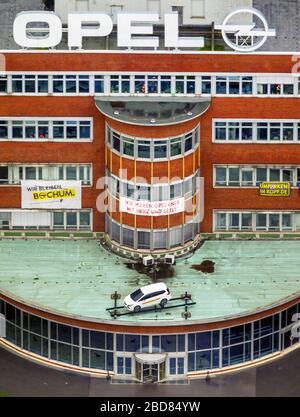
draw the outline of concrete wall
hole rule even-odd
[[[101,11],[111,15],[114,10],[121,10],[131,12],[140,12],[152,11],[159,12],[162,18],[164,14],[172,11],[172,6],[183,6],[183,24],[187,25],[200,24],[205,25],[210,24],[214,21],[217,24],[221,24],[228,13],[236,8],[244,6],[252,6],[253,0],[163,0],[55,0],[55,10],[66,24],[68,13],[72,11]],[[248,16],[245,16],[242,23],[248,23]]]

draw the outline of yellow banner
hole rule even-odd
[[[74,198],[76,197],[76,190],[74,189],[59,189],[61,190],[56,190],[44,192],[33,192],[32,195],[32,199],[35,201],[46,201],[59,199]]]
[[[260,184],[260,196],[282,197],[289,197],[291,194],[291,186],[289,182],[265,182]]]

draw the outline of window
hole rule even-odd
[[[252,140],[253,138],[253,128],[252,123],[246,122],[242,122],[241,127],[242,125],[241,132],[242,132],[241,136],[242,140]]]
[[[158,142],[154,142],[154,158],[157,159],[166,158],[167,156],[167,142],[165,141],[156,141]]]
[[[1,121],[0,119],[0,139],[7,139],[8,137],[8,122],[6,121]]]
[[[23,79],[22,75],[12,75],[12,92],[15,93],[22,93],[23,91]]]
[[[227,168],[223,167],[217,167],[216,170],[216,185],[218,186],[222,186],[227,185]]]
[[[251,77],[242,77],[242,94],[244,94],[248,95],[253,93],[253,78]]]
[[[181,138],[173,138],[175,139],[171,139],[171,143],[170,147],[171,151],[171,157],[174,157],[182,154],[182,143]]]
[[[253,170],[251,169],[242,169],[242,186],[252,186],[253,184]]]
[[[220,77],[216,77],[216,94],[226,94],[227,92],[227,79],[226,77],[222,77],[218,76]]]
[[[264,122],[262,123],[258,123],[257,126],[257,138],[258,140],[267,141],[268,139],[268,124]]]
[[[38,92],[41,93],[48,93],[49,87],[48,76],[46,75],[39,75],[38,78]]]
[[[135,93],[139,93],[144,94],[146,93],[146,77],[144,76],[135,76]]]
[[[240,77],[236,76],[232,77],[229,77],[229,94],[233,94],[238,95],[240,92]]]
[[[85,94],[89,93],[89,75],[79,75],[79,93]]]
[[[228,137],[229,140],[233,140],[236,141],[240,139],[240,126],[239,122],[229,122]]]
[[[61,94],[64,93],[64,79],[63,75],[53,75],[53,93]]]
[[[95,93],[103,94],[104,92],[104,76],[100,75],[96,75],[95,78]]]
[[[0,75],[0,93],[7,93],[7,76]]]
[[[267,215],[263,213],[258,213],[256,216],[256,227],[257,229],[266,230],[267,228]]]
[[[293,141],[294,137],[294,127],[293,123],[283,123],[283,138],[282,136],[283,141]]]
[[[242,230],[252,230],[252,214],[250,213],[242,213],[242,222],[241,227],[242,225]]]
[[[33,75],[28,75],[26,76],[25,77],[25,93],[35,93],[36,91],[36,77]]]
[[[124,155],[130,156],[133,157],[134,155],[134,140],[126,137],[123,137],[123,151]]]
[[[77,79],[76,75],[67,75],[65,76],[66,82],[66,93],[76,93],[77,91]]]
[[[138,231],[138,248],[141,249],[150,249],[150,232],[142,231]]]
[[[148,94],[157,94],[158,92],[158,76],[148,76]]]
[[[12,124],[12,138],[17,139],[22,139],[23,137],[23,126],[22,121],[13,121]]]
[[[0,184],[8,184],[9,182],[8,166],[0,166]]]
[[[161,93],[164,94],[170,94],[171,92],[171,76],[161,76]]]
[[[211,94],[211,77],[207,76],[203,76],[202,79],[202,84],[201,82],[202,90],[202,94]]]
[[[134,248],[134,230],[130,229],[128,229],[124,227],[122,230],[123,234],[123,245],[132,248]]]
[[[107,127],[107,133],[106,138],[107,144],[117,152],[123,156],[129,156],[138,159],[166,159],[175,158],[181,155],[184,146],[184,153],[187,153],[193,150],[199,145],[200,135],[200,130],[197,128],[183,136],[174,138],[162,139],[147,139],[147,140],[136,138],[131,138],[121,135]]]
[[[216,140],[225,140],[227,139],[226,130],[226,122],[216,122],[215,126],[216,126],[215,132],[215,136]]]
[[[239,186],[240,182],[240,172],[239,168],[229,168],[229,186]]]
[[[257,178],[257,182],[256,185],[258,186],[261,184],[259,183],[266,182],[267,180],[267,168],[257,168],[256,173]]]
[[[149,159],[150,157],[150,142],[148,141],[138,141],[138,157],[144,159]]]
[[[280,139],[280,123],[270,123],[270,140],[273,141],[279,141]]]

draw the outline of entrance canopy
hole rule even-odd
[[[166,358],[167,355],[164,353],[138,353],[136,354],[135,355],[136,361],[142,364],[151,365],[160,364],[164,362],[165,362]]]
[[[95,98],[95,103],[100,112],[106,116],[113,119],[124,123],[137,125],[150,126],[158,126],[178,124],[197,118],[208,110],[211,102],[210,98],[196,97],[189,98],[185,97],[122,97],[99,97]]]

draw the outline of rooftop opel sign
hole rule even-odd
[[[268,37],[276,35],[275,30],[269,28],[265,17],[257,10],[253,8],[243,8],[234,11],[227,16],[222,25],[216,26],[216,29],[220,29],[225,42],[231,48],[240,52],[251,52],[259,48],[264,44]],[[62,22],[59,16],[52,12],[33,11],[19,13],[14,22],[13,33],[15,42],[20,46],[26,48],[54,48],[62,42],[63,29]],[[159,48],[159,40],[158,36],[153,36],[153,24],[159,24],[159,13],[119,13],[117,17],[117,46],[123,48]],[[74,12],[68,14],[68,47],[82,49],[83,37],[106,37],[110,35],[113,29],[113,20],[108,14],[96,12]],[[204,46],[204,37],[179,37],[179,30],[178,13],[168,13],[164,15],[165,43],[165,48],[199,48]],[[255,23],[246,25],[232,24],[228,23],[232,18],[245,13],[250,14],[263,22],[263,28],[255,29]],[[34,23],[44,23],[46,27],[40,28],[31,28]],[[236,36],[236,44],[228,37],[230,33]],[[255,38],[262,38],[261,40],[254,42]]]
[[[260,48],[266,41],[268,37],[275,37],[276,33],[275,29],[269,29],[269,27],[266,19],[262,13],[256,9],[252,8],[241,8],[243,9],[238,9],[230,13],[225,19],[222,25],[216,25],[215,28],[221,30],[223,38],[227,45],[231,48],[239,52],[251,52]],[[256,25],[255,23],[246,25],[229,24],[230,20],[238,15],[245,14],[245,13],[257,18],[258,20],[262,22],[263,28],[255,29]],[[236,38],[236,43],[232,42],[228,35],[229,34],[234,34]],[[256,42],[253,39],[258,38]]]

